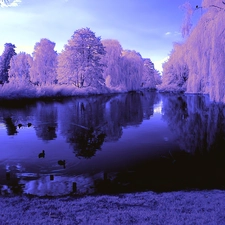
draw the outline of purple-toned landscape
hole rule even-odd
[[[225,2],[220,0],[160,1],[130,1],[51,0],[47,2],[40,0],[0,0],[0,7],[0,37],[0,206],[2,210],[0,216],[0,224],[225,224],[225,104],[225,56],[224,52],[225,40]]]

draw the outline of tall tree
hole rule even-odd
[[[26,85],[30,83],[30,68],[32,64],[32,58],[30,55],[23,52],[22,52],[18,54],[14,56],[13,56],[10,62],[9,79],[9,83],[19,84]]]
[[[162,83],[162,79],[161,74],[158,70],[154,70],[154,76],[156,84],[157,85],[161,84]]]
[[[112,87],[119,86],[121,83],[121,67],[120,67],[122,51],[122,47],[118,41],[117,40],[105,39],[107,40],[102,40],[103,46],[105,47],[106,53],[104,57],[102,58],[102,62],[107,65],[106,66],[103,72],[103,76],[106,81],[106,85]]]
[[[155,77],[155,72],[154,63],[152,63],[152,61],[148,58],[144,59],[143,60],[143,71],[142,80],[142,84],[141,86],[145,88],[155,88],[156,84]]]
[[[10,68],[10,61],[13,56],[16,55],[15,48],[16,48],[14,44],[8,43],[7,43],[4,45],[5,47],[3,54],[1,55],[0,62],[0,84],[3,84],[8,82],[8,72]]]
[[[59,56],[58,73],[58,79],[59,83],[63,84],[70,84],[74,85],[79,88],[87,86],[94,86],[103,85],[104,81],[102,74],[102,69],[104,65],[100,62],[102,56],[106,54],[103,46],[101,42],[101,37],[96,37],[94,32],[93,32],[88,28],[83,28],[75,31],[65,48]]]
[[[126,90],[130,91],[137,90],[141,88],[143,69],[143,60],[140,54],[135,51],[128,50],[124,50],[122,53],[121,70],[122,70],[123,82],[125,86]]]
[[[55,43],[47,39],[41,39],[40,42],[36,43],[33,54],[33,62],[30,70],[31,82],[35,84],[36,85],[41,85],[52,84],[56,83],[57,73],[56,74],[57,62],[57,53],[54,49],[55,45]]]

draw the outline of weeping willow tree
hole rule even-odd
[[[182,91],[190,93],[198,93],[209,94],[211,100],[219,102],[225,102],[225,38],[224,34],[225,28],[225,2],[218,0],[214,0],[213,3],[209,0],[203,0],[201,6],[196,7],[198,8],[203,7],[204,12],[195,27],[191,31],[184,43],[174,45],[174,48],[167,62],[163,66],[163,80],[160,89],[164,91]]]

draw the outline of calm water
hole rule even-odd
[[[47,195],[56,196],[69,194],[108,193],[151,190],[158,191],[167,191],[185,189],[205,189],[216,188],[225,189],[225,109],[224,105],[210,103],[207,97],[192,95],[168,95],[151,92],[143,92],[116,95],[112,96],[101,96],[55,100],[48,101],[22,102],[0,103],[0,186],[2,194],[15,193],[26,193],[36,195]]]

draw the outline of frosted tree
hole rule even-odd
[[[142,82],[141,86],[144,88],[154,88],[156,87],[155,74],[155,70],[154,65],[150,59],[143,59],[143,69]]]
[[[104,85],[104,81],[102,73],[103,71],[103,66],[104,66],[101,62],[101,57],[105,55],[105,51],[100,37],[96,37],[94,32],[93,32],[88,28],[82,28],[76,31],[75,31],[65,48],[59,56],[59,63],[57,73],[58,71],[58,79],[59,83],[64,84],[70,84],[74,85],[79,88],[90,86],[94,86],[96,87],[100,85]]]
[[[205,9],[209,8],[213,8],[223,10],[225,10],[225,1],[221,0],[212,0],[214,1],[210,0],[203,0],[202,3],[202,8],[207,8]]]
[[[219,0],[203,0],[202,3],[202,5],[196,5],[194,8],[188,1],[183,4],[180,8],[185,11],[185,13],[181,29],[182,35],[184,37],[185,37],[189,36],[192,26],[192,24],[191,19],[195,11],[201,9],[201,11],[204,10],[206,10],[210,8],[214,8],[216,10],[220,9],[221,10],[225,10],[225,1]]]
[[[186,41],[181,45],[176,45],[168,61],[164,64],[163,77],[163,81],[161,86],[165,90],[178,90],[182,89],[187,92],[192,93],[200,93],[209,94],[212,100],[225,102],[225,53],[225,40],[224,36],[225,24],[225,13],[223,8],[225,4],[219,0],[215,0],[213,3],[207,0],[204,0],[201,6],[207,9],[204,13]]]
[[[189,69],[186,60],[185,56],[186,57],[187,50],[182,44],[174,43],[174,48],[169,57],[168,61],[163,64],[163,75],[161,89],[171,91],[186,91],[188,77],[189,75]]]
[[[9,79],[9,83],[11,83],[15,85],[21,85],[25,86],[29,84],[30,84],[30,68],[32,64],[32,58],[30,55],[23,52],[13,56],[10,62]]]
[[[1,55],[0,62],[0,84],[3,84],[8,82],[8,72],[10,68],[10,61],[13,56],[16,55],[15,48],[16,48],[15,45],[14,45],[10,43],[6,43],[5,46],[5,48],[3,54]]]
[[[41,39],[40,42],[36,43],[33,54],[33,62],[30,71],[31,82],[35,84],[36,85],[42,85],[55,84],[56,82],[57,75],[56,71],[57,65],[57,53],[54,49],[55,45],[55,43],[47,39]]]
[[[115,87],[120,85],[122,81],[121,80],[121,67],[120,67],[122,52],[122,48],[120,44],[117,40],[108,39],[106,40],[102,40],[103,46],[105,47],[106,53],[102,59],[103,64],[107,65],[104,67],[103,76],[106,81],[106,85],[109,87]]]
[[[122,53],[121,68],[122,73],[121,74],[122,78],[122,82],[125,86],[126,90],[130,91],[137,90],[141,88],[142,81],[143,67],[143,60],[140,54],[135,51],[128,50],[124,50]]]
[[[154,76],[156,84],[157,85],[161,84],[162,83],[162,79],[161,74],[158,70],[154,70]]]

